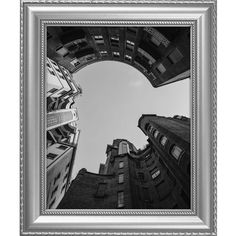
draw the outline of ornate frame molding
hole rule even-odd
[[[164,1],[152,0],[144,1],[130,0],[126,1],[120,0],[74,0],[68,1],[62,0],[42,1],[21,1],[21,33],[20,40],[21,44],[20,67],[20,164],[20,199],[21,203],[20,212],[21,235],[38,235],[141,235],[216,235],[216,158],[216,50],[216,1]],[[155,24],[182,25],[186,24],[192,27],[192,101],[192,114],[193,118],[192,129],[192,156],[197,157],[193,163],[193,170],[196,170],[196,175],[193,179],[193,194],[199,194],[199,175],[197,171],[202,165],[197,158],[200,152],[199,148],[207,148],[199,144],[199,138],[204,136],[203,131],[204,126],[203,122],[205,118],[210,125],[208,132],[210,149],[205,153],[209,154],[210,171],[212,179],[209,179],[210,185],[204,190],[208,190],[208,199],[212,197],[210,204],[212,209],[205,219],[200,218],[201,211],[198,199],[193,198],[194,211],[142,211],[92,211],[45,211],[43,190],[40,196],[36,196],[45,185],[44,172],[42,166],[44,166],[43,157],[41,164],[41,172],[37,170],[38,158],[44,156],[45,150],[45,118],[44,67],[44,56],[45,49],[44,36],[45,24],[79,24],[94,25],[124,25],[128,24],[147,25]],[[171,12],[183,7],[184,3],[189,9],[189,18],[175,20],[131,19],[135,14],[123,20],[119,19],[93,20],[94,16],[89,15],[87,19],[54,20],[53,16],[47,15],[53,7],[65,8],[65,14],[69,14],[65,7],[77,7],[84,6],[92,8],[97,6],[109,9],[110,6],[115,9],[120,7],[139,8],[145,7],[154,11],[155,6],[168,8]],[[124,224],[124,228],[118,227],[111,223],[114,215],[120,215],[127,220],[127,215],[148,217],[149,221],[144,220],[140,226],[134,221]],[[32,199],[28,196],[31,190],[37,187],[27,189],[27,184],[32,185],[31,181],[35,184],[35,180],[30,180],[34,173],[28,168],[32,166],[42,181]],[[94,221],[91,228],[86,220],[86,215],[94,216],[99,215],[105,216],[111,227],[101,222]],[[85,218],[83,224],[89,226],[83,227],[70,226],[75,219],[82,219],[81,217]],[[30,132],[35,126],[40,136],[29,142]],[[207,36],[200,32],[206,30],[205,20],[209,21],[211,33]],[[210,60],[210,69],[205,68],[202,61],[205,54]],[[64,223],[61,218],[57,223],[53,217],[66,217],[65,215],[75,216],[73,220],[66,219]],[[158,216],[160,227],[155,225],[155,221],[150,216]],[[208,46],[200,36],[213,40]],[[33,63],[28,60],[35,52],[38,59],[33,59]],[[54,227],[62,222],[65,227],[59,230]],[[35,155],[33,163],[28,160],[30,155]],[[206,77],[210,76],[206,84],[200,76]],[[33,122],[28,119],[36,116],[40,116]],[[41,201],[40,213],[36,203]],[[166,216],[170,222],[161,223]],[[30,104],[29,100],[35,92],[35,97]],[[201,51],[203,47],[207,48],[207,54]],[[39,80],[32,79],[31,75],[35,75]],[[204,109],[208,113],[206,118],[203,114]],[[29,50],[37,45],[33,52]],[[38,30],[38,35],[31,34]],[[209,102],[205,107],[202,102]],[[188,216],[192,215],[192,223]],[[176,217],[183,220],[182,224]],[[75,217],[81,214],[80,218]],[[37,105],[34,109],[32,105]],[[26,202],[28,198],[30,203]],[[31,27],[35,26],[36,30]]]

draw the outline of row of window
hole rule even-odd
[[[89,54],[85,56],[80,58],[74,58],[69,62],[75,67],[76,67],[81,64],[83,64],[95,59],[95,57],[96,59],[95,54]]]
[[[165,73],[167,69],[167,65],[170,64],[170,65],[175,64],[180,61],[183,57],[182,53],[177,49],[179,48],[175,48],[166,58],[167,62],[165,66],[164,63],[160,63],[156,66],[155,70],[160,74],[161,74]]]
[[[182,155],[183,151],[181,148],[176,145],[173,145],[170,150],[170,154],[177,160],[179,160],[180,156]],[[145,130],[151,134],[156,140],[160,134],[160,132],[155,128],[151,125],[147,123],[145,126]],[[166,143],[167,143],[168,139],[166,136],[162,135],[160,138],[160,145],[161,143],[162,147],[165,147]]]
[[[159,175],[160,177],[161,171],[156,167],[155,167],[149,172],[151,176],[151,177],[153,180],[157,178]],[[144,183],[145,181],[145,176],[143,172],[138,172],[138,178],[141,183]]]
[[[61,154],[49,153],[48,152],[47,157],[48,159],[53,160],[59,155]],[[61,145],[57,147],[57,149],[64,150],[68,149],[68,147],[64,145]]]
[[[49,207],[50,208],[52,207],[56,200],[56,198],[55,194],[58,190],[59,186],[58,183],[54,188],[52,192],[51,193],[51,200],[53,197],[53,199],[50,204]],[[63,179],[63,183],[64,183],[61,189],[60,195],[61,194],[62,194],[66,187],[67,182],[64,181],[66,180],[68,176],[68,172],[64,177]],[[54,179],[54,186],[60,178],[61,176],[61,171]],[[66,167],[66,171],[67,169],[69,167]],[[69,166],[69,163],[68,164]]]

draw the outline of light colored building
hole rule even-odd
[[[64,195],[70,183],[71,170],[72,170],[75,152],[76,148],[70,145],[58,143],[56,143],[48,147],[47,152],[46,162],[47,178],[47,209],[55,209],[60,202]]]
[[[75,121],[79,119],[77,111],[77,109],[62,109],[60,110],[54,111],[47,113],[47,130],[50,130]]]
[[[58,64],[52,60],[48,58],[47,59],[46,65],[47,67],[46,73],[47,89],[47,97],[50,96],[54,98],[60,97],[62,95],[66,93],[71,90],[71,88],[69,84],[65,78]]]

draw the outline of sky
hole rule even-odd
[[[108,61],[94,63],[83,68],[73,75],[74,81],[82,87],[83,93],[76,100],[74,107],[77,107],[79,116],[78,126],[81,131],[79,139],[72,177],[73,179],[81,168],[85,168],[90,172],[98,173],[100,163],[105,163],[106,159],[105,151],[108,144],[112,144],[113,140],[119,138],[127,139],[135,145],[137,149],[142,148],[147,144],[147,136],[137,127],[138,121],[142,114],[155,114],[163,116],[167,116],[182,115],[190,117],[190,81],[187,79],[157,88],[154,88],[142,73],[129,65],[120,62]]]

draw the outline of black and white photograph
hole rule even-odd
[[[46,209],[53,209],[191,209],[191,170],[192,166],[191,157],[191,56],[190,47],[191,31],[190,27],[170,26],[127,27],[113,26],[90,26],[65,25],[61,26],[47,26],[47,54],[45,64],[47,125],[46,134]]]

